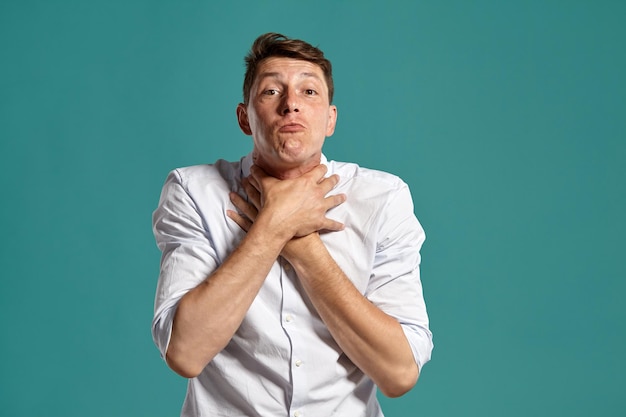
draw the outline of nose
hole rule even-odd
[[[290,89],[284,94],[284,98],[281,107],[281,114],[285,115],[291,112],[299,112],[300,110],[299,101],[296,92]]]

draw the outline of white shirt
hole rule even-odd
[[[190,379],[181,416],[206,416],[383,417],[376,395],[376,386],[343,353],[311,304],[290,265],[280,257],[275,263],[241,325],[228,345],[206,367],[198,377]],[[340,182],[331,193],[346,193],[347,201],[327,213],[328,217],[344,223],[345,230],[322,234],[322,240],[337,263],[365,297],[401,324],[420,370],[429,359],[433,347],[419,273],[420,249],[425,237],[423,230],[413,212],[413,204],[407,185],[397,177],[383,172],[362,168],[354,164],[331,161],[322,156],[322,162],[328,166],[328,175],[339,174]],[[236,210],[229,199],[229,191],[237,191],[243,196],[240,180],[249,174],[252,158],[250,154],[237,162],[218,161],[213,165],[203,165],[177,169],[170,173],[163,188],[159,205],[153,215],[154,234],[162,255],[152,331],[155,342],[164,358],[168,347],[176,307],[181,297],[208,277],[236,247],[246,233],[225,214],[227,209]]]

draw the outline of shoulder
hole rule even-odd
[[[212,164],[205,164],[182,167],[172,170],[169,174],[168,179],[178,181],[184,188],[200,184],[204,184],[216,181],[221,182],[231,180],[239,176],[240,170],[240,162],[229,162],[221,159]]]
[[[328,163],[330,172],[339,175],[341,184],[351,185],[351,187],[358,186],[369,187],[372,191],[377,190],[383,192],[396,191],[400,189],[408,188],[406,183],[399,177],[391,173],[379,170],[363,167],[355,163],[336,161],[329,161]]]

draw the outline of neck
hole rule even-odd
[[[310,171],[321,163],[321,154],[318,154],[316,157],[297,165],[279,164],[269,163],[254,153],[253,158],[254,164],[261,168],[269,175],[281,180],[288,179],[297,178]]]

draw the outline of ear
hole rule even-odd
[[[335,105],[331,105],[329,109],[329,118],[327,126],[326,135],[326,137],[332,136],[334,132],[336,124],[337,118],[337,108]]]
[[[249,123],[246,106],[242,103],[239,103],[236,110],[238,123],[240,128],[244,134],[248,135],[252,135]]]

